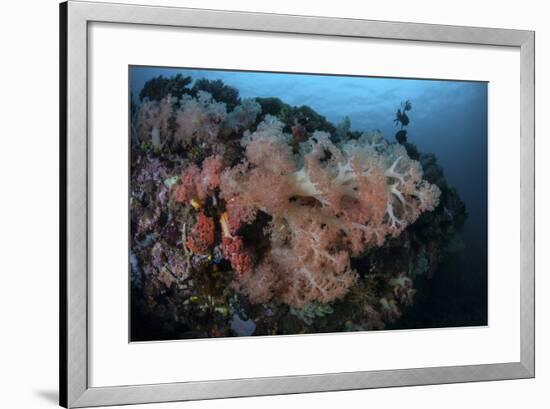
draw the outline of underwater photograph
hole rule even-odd
[[[488,82],[468,81],[162,67],[129,66],[129,283],[130,313],[129,338],[130,342],[228,337],[336,333],[353,331],[404,330],[488,325],[487,266],[487,184]]]

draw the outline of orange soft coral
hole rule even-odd
[[[194,199],[198,199],[197,185],[200,184],[201,171],[198,166],[194,165],[190,165],[184,169],[181,175],[181,183],[173,185],[172,191],[172,195],[175,201],[183,203],[187,203]]]
[[[410,159],[402,146],[388,143],[377,133],[363,135],[358,139],[345,142],[339,145],[333,143],[327,133],[315,132],[309,140],[301,144],[299,154],[295,155],[291,146],[292,137],[283,133],[281,122],[268,115],[254,133],[247,135],[243,142],[246,149],[246,161],[223,172],[220,185],[222,196],[227,202],[233,218],[243,217],[242,223],[250,222],[259,210],[272,217],[269,230],[271,247],[246,278],[238,277],[235,287],[255,301],[261,302],[275,297],[293,306],[301,306],[310,301],[328,302],[344,296],[356,280],[357,274],[350,267],[350,257],[358,255],[370,247],[382,245],[388,236],[397,236],[423,212],[431,210],[437,205],[440,193],[438,188],[422,179],[422,168],[418,162]],[[239,221],[233,221],[232,225],[239,226]]]
[[[222,229],[223,238],[221,247],[223,255],[231,264],[233,268],[239,275],[241,280],[251,272],[253,263],[252,262],[253,258],[250,249],[245,248],[242,237],[234,234],[236,230],[235,226],[231,226],[227,212],[224,212],[220,218],[220,222]]]
[[[252,270],[252,255],[250,250],[245,248],[241,237],[236,236],[234,237],[224,237],[222,244],[222,251],[225,258],[230,261],[233,268],[240,276],[244,276]]]
[[[187,249],[196,254],[204,254],[208,252],[209,248],[214,242],[214,222],[213,218],[207,216],[203,213],[199,213],[196,223],[186,242]]]

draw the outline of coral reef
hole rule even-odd
[[[426,281],[449,256],[462,254],[460,232],[466,216],[464,204],[446,181],[434,155],[421,153],[410,142],[390,143],[378,132],[353,132],[348,117],[337,127],[307,106],[293,107],[276,98],[240,99],[238,91],[220,81],[198,80],[193,83],[183,76],[170,78],[157,77],[146,84],[132,115],[131,140],[131,243],[132,323],[132,340],[214,337],[380,329],[397,324],[419,295],[416,286]],[[401,118],[412,108],[408,100],[400,109]]]

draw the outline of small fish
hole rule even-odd
[[[407,142],[407,131],[403,129],[400,129],[395,135],[395,137],[397,141],[399,144],[403,144]]]

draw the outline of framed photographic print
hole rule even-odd
[[[526,31],[70,1],[61,5],[61,140],[60,405],[80,407],[534,377],[534,32]]]

